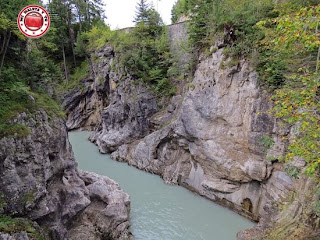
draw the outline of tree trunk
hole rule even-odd
[[[0,56],[4,51],[4,50],[6,42],[7,36],[7,32],[5,32],[3,38],[2,45],[0,49]]]
[[[68,76],[67,66],[66,61],[65,51],[65,47],[63,45],[63,53],[64,67],[65,78],[68,84],[69,81]]]
[[[72,51],[74,66],[75,68],[76,66],[76,60],[74,47],[75,41],[74,37],[74,33],[72,31],[74,30],[69,30],[71,31],[70,36],[71,34],[70,38],[70,42]]]
[[[320,71],[319,70],[320,60],[320,47],[319,45],[317,58],[316,62],[317,60],[316,65],[316,72]]]
[[[316,74],[319,70],[319,66],[320,62],[319,63],[320,59],[320,47],[319,45],[318,52],[316,62]],[[317,37],[318,32],[319,22],[318,20],[315,33]]]
[[[87,20],[89,24],[89,27],[91,25],[90,20],[91,22],[90,17],[90,4],[89,0],[85,1],[87,2],[87,11],[86,9]]]
[[[74,66],[76,66],[76,61],[75,56],[74,45],[75,41],[74,39],[74,35],[71,25],[71,9],[69,4],[68,9],[67,18],[68,26],[69,38],[71,46],[73,57]]]
[[[76,4],[78,14],[79,26],[79,31],[81,34],[82,30],[82,26],[81,15],[81,11],[79,6],[77,5]]]
[[[31,72],[33,72],[33,69],[32,60],[30,60],[30,54],[32,50],[31,40],[32,41],[30,38],[27,38],[26,43],[26,55],[27,53],[26,59],[26,63],[28,67],[29,65],[28,70]],[[28,83],[29,88],[30,86],[30,88],[32,92],[35,88],[35,82],[34,84],[35,79],[34,77],[30,77]]]
[[[6,44],[5,44],[1,60],[0,65],[0,76],[1,74],[1,73],[4,63],[5,56],[8,48],[11,36],[11,31],[9,31]]]
[[[85,4],[85,23],[89,22],[88,21],[88,5],[87,1],[89,0],[84,0]]]

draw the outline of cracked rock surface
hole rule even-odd
[[[285,211],[280,210],[293,205],[296,200],[302,207],[305,203],[302,199],[294,198],[296,192],[303,196],[315,187],[310,182],[309,189],[301,191],[301,187],[309,180],[305,179],[294,179],[288,176],[285,170],[286,163],[278,163],[276,159],[284,155],[288,143],[282,137],[292,134],[287,126],[282,126],[268,113],[272,106],[269,94],[260,88],[258,82],[259,76],[244,58],[232,66],[232,60],[224,56],[223,49],[219,49],[209,57],[201,56],[192,82],[186,84],[181,94],[173,97],[167,107],[161,110],[157,110],[157,103],[151,92],[139,85],[134,84],[132,79],[127,74],[125,80],[119,82],[121,69],[109,71],[109,84],[114,86],[109,96],[109,104],[102,110],[100,127],[90,138],[99,148],[101,153],[110,153],[113,159],[125,162],[140,169],[160,175],[166,183],[181,185],[205,197],[221,204],[259,223],[248,235],[258,232],[261,239],[266,239],[267,233],[261,229],[274,229],[273,222],[283,219],[278,226],[285,226],[284,215]],[[296,227],[299,221],[295,220],[290,229],[299,229],[307,233],[316,232],[318,228],[311,223]],[[295,219],[308,219],[311,215],[311,206],[304,212],[296,211]],[[263,139],[267,136],[275,143],[270,149],[266,149]],[[304,239],[297,234],[294,239]],[[276,161],[267,161],[270,156]],[[102,57],[99,61],[106,61]],[[316,200],[312,198],[306,202]]]
[[[1,138],[0,143],[0,189],[3,194],[6,205],[2,210],[3,213],[30,219],[36,222],[42,227],[48,230],[51,239],[132,239],[129,229],[130,225],[129,221],[130,203],[129,196],[120,189],[119,185],[109,178],[100,176],[96,174],[79,171],[67,135],[67,130],[63,120],[54,116],[49,120],[45,111],[39,111],[32,116],[21,114],[17,117],[16,121],[29,127],[32,132],[26,137],[21,139],[17,138]],[[13,235],[1,234],[2,239],[28,239],[24,232]]]

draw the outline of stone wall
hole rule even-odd
[[[169,37],[170,41],[170,46],[172,54],[174,59],[177,63],[181,72],[186,72],[192,60],[193,56],[188,46],[188,22],[181,22],[179,23],[173,24],[168,26]]]

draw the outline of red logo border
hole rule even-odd
[[[46,9],[40,6],[36,5],[29,5],[27,6],[21,10],[18,16],[17,20],[17,24],[21,33],[26,36],[32,38],[38,38],[44,35],[45,34],[46,34],[49,29],[50,25],[50,16]],[[20,24],[19,20],[22,14],[26,9],[27,9],[31,7],[35,7],[39,8],[45,12],[48,17],[48,23],[47,27],[44,31],[44,32],[38,35],[34,36],[35,35],[30,35],[24,32],[21,27]]]

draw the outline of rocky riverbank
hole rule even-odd
[[[218,43],[210,49],[210,56],[201,55],[192,81],[184,85],[179,94],[173,97],[170,103],[165,107],[153,93],[142,85],[134,83],[131,77],[113,63],[115,54],[109,44],[98,51],[99,63],[93,66],[92,73],[96,74],[95,80],[91,82],[90,89],[97,84],[98,79],[107,79],[102,84],[109,89],[105,102],[108,102],[101,111],[101,120],[97,126],[97,130],[91,137],[91,141],[96,142],[101,153],[111,153],[113,159],[125,162],[140,169],[160,175],[168,184],[179,184],[205,197],[230,208],[242,215],[260,223],[252,230],[239,233],[238,239],[247,239],[255,235],[256,239],[302,239],[306,236],[319,233],[318,219],[314,216],[312,204],[317,200],[311,194],[314,187],[312,181],[305,176],[298,179],[289,176],[286,170],[287,164],[278,162],[279,157],[283,156],[288,143],[283,137],[292,135],[291,129],[278,123],[269,113],[272,103],[267,92],[259,87],[259,77],[245,58],[236,63],[224,54]],[[303,170],[305,162],[298,159],[292,165]],[[72,123],[76,120],[76,115],[72,114],[68,116]],[[289,233],[284,236],[275,234],[277,231]],[[67,107],[71,101],[69,97],[64,103]],[[269,146],[268,140],[274,143]]]
[[[0,239],[34,239],[35,233],[45,239],[133,239],[129,230],[130,224],[129,220],[130,204],[129,195],[123,192],[117,183],[110,179],[96,174],[79,171],[68,138],[67,129],[63,120],[55,116],[48,116],[45,111],[40,110],[31,116],[22,112],[14,121],[30,128],[30,134],[24,138],[1,138],[0,143],[0,169],[1,211],[2,217],[6,216],[9,221],[3,221],[8,224],[0,227],[10,233],[0,233]],[[31,222],[25,228],[15,223],[22,218]]]

